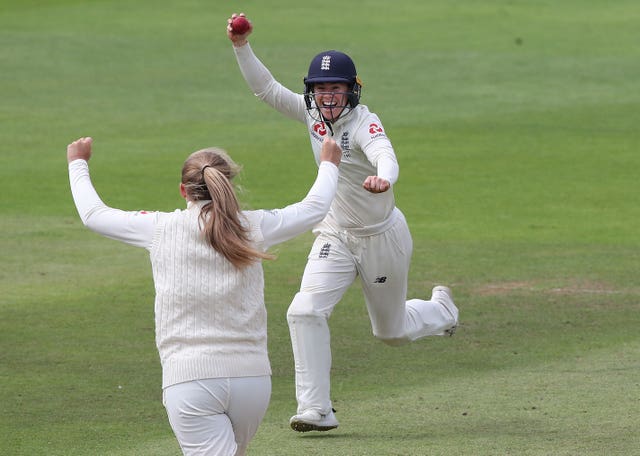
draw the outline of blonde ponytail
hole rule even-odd
[[[201,208],[199,217],[203,233],[208,244],[221,254],[237,268],[242,268],[262,259],[273,259],[274,256],[255,248],[252,244],[247,227],[242,222],[240,205],[231,181],[240,171],[240,167],[223,150],[215,148],[208,148],[193,153],[186,160],[182,170],[182,179],[188,199],[192,201],[211,200]]]

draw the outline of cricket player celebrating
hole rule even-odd
[[[163,401],[171,427],[185,456],[244,456],[266,412],[271,393],[271,368],[267,348],[267,313],[264,301],[264,281],[262,260],[274,259],[267,249],[308,231],[325,216],[336,191],[341,149],[330,137],[324,143],[317,178],[304,199],[281,209],[261,210],[242,210],[232,181],[241,169],[223,149],[207,148],[192,153],[183,164],[179,189],[187,208],[168,212],[125,211],[105,205],[91,182],[88,163],[92,155],[92,137],[82,137],[67,146],[67,159],[72,196],[81,219],[86,226],[99,234],[149,251],[155,291],[156,342],[162,367]]]
[[[407,300],[407,284],[412,248],[412,240],[404,215],[395,205],[393,186],[398,179],[399,169],[394,150],[379,118],[360,102],[361,83],[352,60],[346,54],[333,50],[322,52],[313,58],[304,81],[304,94],[298,94],[281,85],[254,54],[247,40],[254,26],[242,15],[233,14],[227,25],[227,36],[231,41],[241,73],[256,96],[283,114],[306,125],[317,163],[323,140],[329,134],[343,149],[338,182],[338,189],[328,214],[313,230],[316,238],[310,252],[299,290],[288,309],[287,316],[295,364],[297,412],[290,420],[290,427],[297,432],[325,431],[339,427],[330,398],[331,349],[328,319],[334,308],[356,277],[360,278],[374,336],[389,345],[398,346],[430,335],[452,335],[458,323],[458,310],[447,287],[436,285],[429,300],[415,299]]]

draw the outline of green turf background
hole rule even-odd
[[[373,339],[357,284],[351,289],[331,319],[334,361],[333,396],[341,428],[326,434],[294,434],[286,425],[294,409],[292,359],[284,313],[297,288],[311,238],[308,234],[277,248],[279,260],[265,265],[271,358],[274,370],[272,404],[250,449],[249,455],[640,455],[640,242],[640,183],[640,4],[630,0],[375,1],[274,2],[0,0],[0,359],[0,455],[179,455],[161,403],[160,370],[153,338],[153,291],[147,252],[104,239],[81,227],[68,188],[65,147],[78,136],[94,136],[93,181],[106,203],[124,209],[172,210],[183,205],[177,190],[180,164],[191,151],[207,146],[223,146],[245,167],[241,180],[248,208],[284,206],[304,195],[316,171],[304,129],[256,101],[241,78],[225,30],[227,16],[242,10],[254,21],[253,48],[281,82],[298,91],[312,55],[333,47],[352,55],[364,82],[363,102],[380,115],[400,160],[401,172],[395,191],[415,238],[409,295],[426,297],[434,283],[449,283],[461,310],[461,328],[453,339],[434,338],[395,350]]]

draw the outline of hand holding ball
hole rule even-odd
[[[227,20],[226,32],[227,36],[232,42],[234,47],[240,47],[248,43],[247,39],[253,30],[253,25],[246,17],[244,13],[236,14],[238,13],[234,13]]]
[[[251,26],[249,21],[247,20],[245,16],[237,16],[232,20],[231,24],[231,28],[233,33],[238,35],[242,35],[248,32]]]

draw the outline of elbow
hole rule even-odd
[[[81,219],[84,226],[92,231],[96,231],[97,227],[96,224],[92,218],[87,215],[83,216],[81,216]]]
[[[77,208],[78,212],[78,215],[84,227],[90,228],[90,222],[91,224],[90,217],[90,212],[84,212],[79,208]]]
[[[319,214],[310,219],[310,223],[312,227],[321,222],[325,217],[327,213],[328,212],[324,212],[321,214]]]
[[[255,82],[251,85],[255,96],[265,103],[269,103],[269,97],[273,95],[274,91],[273,82],[265,81]]]
[[[329,203],[325,204],[317,205],[316,210],[313,211],[309,218],[309,222],[311,226],[314,226],[322,221],[326,216],[330,208],[330,204]]]
[[[84,226],[92,231],[98,231],[100,223],[99,222],[99,217],[96,217],[96,210],[92,209],[84,213],[79,214],[82,222]]]
[[[329,201],[323,208],[320,214],[319,213],[318,222],[319,222],[325,219],[330,209],[331,205],[331,204]]]

